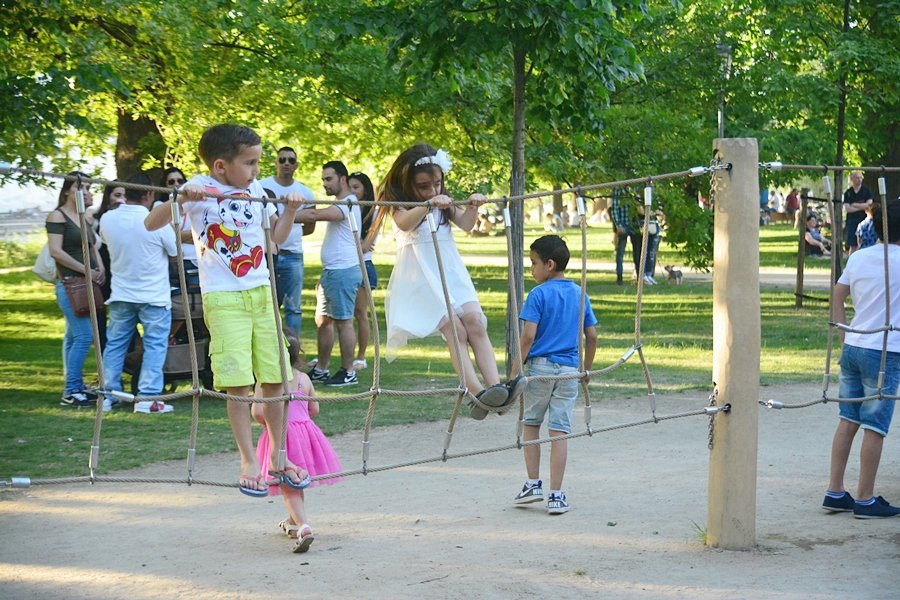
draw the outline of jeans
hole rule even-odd
[[[645,268],[644,273],[646,275],[653,276],[655,271],[657,254],[661,236],[658,234],[650,234],[648,238],[648,244]]]
[[[632,250],[632,257],[634,264],[635,273],[637,273],[640,261],[642,238],[642,232],[632,232],[629,228],[625,228],[625,234],[616,234],[616,271],[617,277],[623,276],[623,265],[625,248],[629,239],[631,240]]]
[[[302,253],[285,253],[279,254],[275,264],[276,294],[279,307],[284,307],[284,316],[285,325],[293,331],[299,338],[301,331],[301,293],[304,275],[304,262]]]
[[[63,340],[63,348],[65,383],[64,394],[82,391],[84,387],[82,369],[93,340],[91,321],[89,316],[80,317],[75,315],[62,281],[57,280],[55,287],[57,302],[64,315],[66,323],[66,328]],[[104,319],[104,314],[98,314],[98,319]]]
[[[164,383],[163,368],[168,348],[168,338],[171,327],[171,309],[164,307],[141,303],[123,302],[112,302],[108,305],[110,317],[108,328],[108,341],[103,353],[105,384],[105,388],[122,391],[121,376],[126,356],[136,326],[139,321],[143,328],[143,354],[138,384],[138,395],[156,395],[162,392]]]

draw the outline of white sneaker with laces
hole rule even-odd
[[[570,510],[569,504],[567,503],[564,491],[559,493],[551,493],[548,498],[547,507],[548,514],[555,515],[564,514]]]

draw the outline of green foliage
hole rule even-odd
[[[814,164],[834,161],[838,81],[847,79],[847,161],[895,165],[900,158],[898,128],[900,3],[884,0],[851,2],[851,30],[841,32],[843,3],[836,0],[671,1],[667,0],[459,0],[367,0],[278,3],[237,0],[156,1],[52,0],[41,2],[5,1],[0,40],[0,159],[37,168],[41,156],[50,157],[54,170],[68,171],[79,157],[107,152],[120,127],[119,116],[148,119],[159,128],[159,136],[128,142],[150,167],[173,161],[189,172],[202,167],[194,151],[201,131],[213,122],[240,121],[258,129],[265,140],[264,176],[270,174],[274,148],[287,143],[300,150],[300,180],[316,181],[320,164],[337,156],[379,179],[399,150],[422,138],[451,151],[457,165],[448,183],[457,195],[477,190],[499,196],[509,190],[513,127],[513,49],[525,51],[527,98],[524,130],[529,191],[679,170],[708,163],[720,96],[727,98],[726,136],[758,138],[762,159]],[[693,204],[703,182],[690,180],[682,189],[660,187],[658,196],[669,220],[671,236],[690,264],[702,266],[709,260],[710,231]],[[765,183],[789,184],[796,173],[764,173]],[[717,43],[731,47],[732,68],[726,74]]]

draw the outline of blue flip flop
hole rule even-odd
[[[291,478],[287,476],[287,472],[295,472],[299,477],[299,472],[294,467],[288,467],[282,472],[274,471],[270,471],[268,475],[279,477],[281,483],[293,489],[302,490],[308,487],[312,481],[311,477],[308,473],[305,478],[298,482],[294,482]]]
[[[239,478],[239,491],[244,494],[251,497],[268,497],[268,488],[262,490],[246,487],[240,484],[240,479],[254,481],[258,483],[262,480],[262,476],[260,475],[253,477],[242,475]]]

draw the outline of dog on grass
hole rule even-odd
[[[678,285],[682,284],[683,280],[683,274],[681,270],[677,269],[672,265],[666,265],[664,268],[668,275],[667,282],[671,284],[673,283]]]

